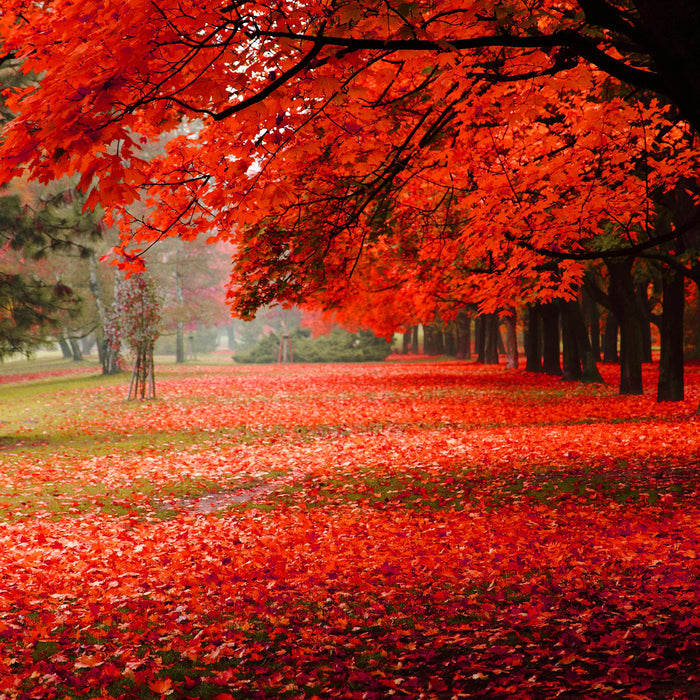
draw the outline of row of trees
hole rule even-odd
[[[692,0],[558,0],[369,2],[310,0],[306,2],[134,2],[118,7],[58,0],[49,7],[8,0],[0,24],[6,64],[43,77],[7,95],[12,117],[0,142],[1,179],[21,176],[44,180],[75,176],[89,207],[104,206],[107,226],[119,226],[121,242],[113,248],[120,266],[139,271],[154,243],[167,239],[223,241],[235,246],[228,296],[236,314],[248,319],[261,305],[278,302],[325,310],[334,320],[387,334],[436,317],[452,322],[466,306],[510,319],[517,309],[528,308],[528,356],[543,363],[555,344],[537,346],[555,311],[562,321],[565,367],[587,378],[595,377],[594,356],[581,302],[583,294],[610,311],[620,331],[621,393],[640,393],[648,318],[657,305],[661,356],[660,400],[677,400],[683,397],[683,317],[690,296],[697,296],[700,223],[697,134],[700,123],[699,59],[692,49],[700,39],[700,20]],[[96,70],[83,70],[86,50]]]

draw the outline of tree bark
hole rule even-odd
[[[540,313],[542,320],[543,354],[543,372],[550,375],[557,376],[562,375],[560,360],[559,309],[555,303],[540,304]]]
[[[661,318],[659,326],[661,347],[660,351],[659,374],[657,388],[657,401],[682,401],[684,397],[684,316],[685,294],[685,280],[682,274],[674,270],[664,271],[663,280],[663,304]]]
[[[155,386],[153,352],[154,348],[152,343],[144,343],[137,346],[136,351],[136,358],[131,378],[128,399],[151,399],[155,398]]]
[[[595,361],[600,361],[601,355],[600,328],[600,311],[598,305],[592,297],[585,287],[582,291],[581,308],[588,331],[592,353]]]
[[[642,369],[643,353],[643,346],[641,322],[638,303],[632,275],[634,260],[630,258],[619,261],[606,261],[610,276],[610,287],[609,294],[620,328],[620,378],[619,393],[623,395],[638,395],[643,393]]]
[[[59,346],[62,352],[63,359],[72,359],[73,355],[69,344],[65,337],[59,337],[58,340]]]
[[[505,340],[506,368],[514,369],[518,367],[518,355],[516,325],[517,327],[517,313],[515,308],[510,308],[509,313],[505,318]]]
[[[80,344],[75,338],[69,338],[69,343],[73,360],[77,362],[84,360]]]
[[[486,334],[485,333],[485,315],[478,315],[475,319],[475,353],[477,356],[477,363],[485,363]]]
[[[580,381],[582,378],[582,366],[577,344],[571,316],[571,311],[567,302],[560,302],[562,341],[562,366],[563,364],[562,379],[565,381]]]
[[[107,328],[109,324],[109,313],[103,299],[103,295],[98,276],[98,261],[95,251],[91,249],[88,256],[89,270],[89,279],[88,286],[95,302],[99,323],[95,332],[97,340],[98,355],[103,375],[110,375],[117,374],[120,370],[118,360],[107,340]]]
[[[606,317],[603,340],[603,361],[607,363],[615,363],[619,362],[618,343],[619,324],[614,314],[610,311]]]
[[[428,323],[423,325],[423,335],[424,339],[423,342],[424,354],[429,355],[435,355],[435,335],[434,328],[432,323]]]
[[[457,357],[460,359],[471,359],[471,319],[467,312],[463,309],[458,312],[457,323],[458,334],[457,341]]]
[[[651,332],[652,312],[649,301],[647,289],[650,280],[646,279],[635,285],[640,315],[640,324],[642,339],[642,345],[643,361],[648,363],[652,362],[652,339]]]
[[[498,354],[499,320],[498,314],[492,313],[484,316],[484,334],[485,338],[484,359],[484,364],[498,364],[499,359]]]
[[[562,302],[562,315],[566,320],[567,332],[576,349],[576,355],[579,361],[580,379],[583,383],[605,383],[597,367],[595,354],[590,341],[581,305],[575,301]]]
[[[437,322],[433,324],[433,335],[434,353],[432,354],[439,355],[444,355],[445,353],[444,331],[443,326],[441,322]]]
[[[175,361],[179,364],[184,363],[186,359],[185,351],[184,330],[184,324],[178,320],[176,327],[175,342]]]
[[[539,311],[539,305],[533,304],[528,305],[527,325],[525,337],[526,371],[533,372],[542,372],[542,355],[541,332],[541,319]]]
[[[449,323],[444,329],[444,353],[450,357],[454,357],[457,355],[455,331],[454,323]]]
[[[402,353],[407,355],[410,351],[411,343],[412,329],[408,328],[403,334],[402,341]]]
[[[184,336],[184,321],[182,320],[184,313],[184,295],[182,281],[182,276],[180,270],[180,255],[182,247],[181,242],[179,242],[174,270],[174,288],[177,305],[178,316],[176,324],[175,353],[175,359],[176,363],[181,364],[185,362],[186,358]]]

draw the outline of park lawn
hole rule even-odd
[[[700,698],[700,518],[700,449],[697,408],[700,367],[689,367],[687,400],[679,404],[655,404],[653,367],[646,368],[647,395],[617,397],[615,368],[602,366],[609,386],[581,386],[538,375],[463,362],[430,362],[363,365],[158,367],[158,399],[142,403],[124,401],[128,376],[104,381],[95,370],[0,383],[0,697],[248,698],[277,697]]]

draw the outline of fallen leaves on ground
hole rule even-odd
[[[684,403],[655,405],[652,395],[619,398],[609,387],[581,387],[538,376],[463,363],[398,364],[355,367],[215,368],[167,372],[158,402],[123,403],[123,386],[75,391],[82,404],[46,446],[29,441],[3,451],[0,494],[0,697],[343,697],[347,698],[420,697],[698,697],[700,625],[697,603],[700,586],[699,452],[693,388]],[[190,506],[201,495],[247,491],[255,497],[203,515]],[[124,432],[152,436],[154,445],[119,449]],[[91,454],[85,435],[102,447]]]

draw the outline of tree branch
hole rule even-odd
[[[574,260],[579,261],[608,259],[612,258],[631,257],[649,250],[657,246],[677,239],[689,232],[700,223],[700,213],[681,227],[663,235],[653,237],[646,241],[631,245],[602,251],[588,251],[569,252],[554,250],[537,246],[524,239],[518,238],[506,232],[505,236],[507,240],[532,252],[557,260]],[[651,254],[643,257],[652,258]]]
[[[255,35],[260,38],[275,38],[314,43],[314,49],[329,46],[344,47],[352,51],[373,50],[416,52],[420,51],[433,52],[462,51],[483,48],[529,48],[544,49],[567,48],[581,58],[595,65],[614,77],[640,88],[664,93],[663,82],[656,73],[631,66],[609,55],[592,40],[571,29],[565,29],[548,35],[532,36],[518,36],[496,35],[438,41],[419,39],[378,39],[302,34],[291,32],[283,32],[258,30]]]
[[[320,52],[324,45],[321,40],[323,37],[319,36],[308,54],[302,58],[299,62],[283,73],[275,80],[264,88],[259,92],[246,99],[219,112],[212,115],[216,121],[220,121],[257,103],[262,101],[271,94],[291,79],[295,75],[306,69]]]

